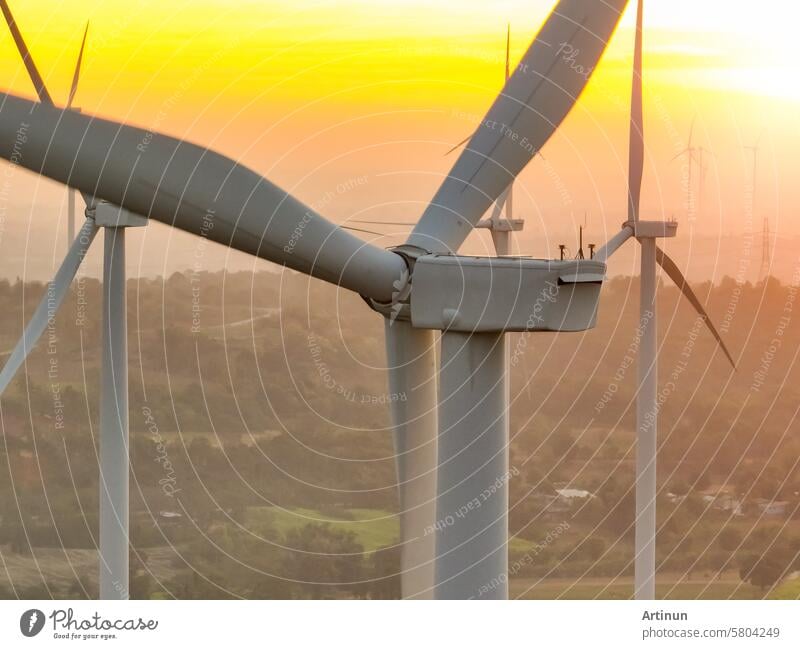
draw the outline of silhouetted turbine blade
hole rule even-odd
[[[66,107],[71,109],[77,90],[79,81],[82,62],[86,40],[89,26],[89,22],[87,21],[77,61],[74,72],[67,104]]]
[[[0,374],[0,394],[2,394],[17,372],[38,340],[47,328],[49,322],[55,315],[69,289],[71,283],[93,240],[98,229],[93,219],[87,219],[69,250],[54,278],[48,285],[46,292],[36,309],[30,321]]]
[[[21,55],[26,68],[39,98],[42,103],[53,105],[53,101],[45,85],[44,81],[35,64],[13,16],[6,0],[0,0],[0,7],[4,15],[18,50]]]
[[[656,250],[657,262],[678,287],[704,321],[706,325],[720,346],[733,368],[736,369],[736,364],[710,317],[676,264],[662,249],[657,246]]]
[[[632,83],[630,117],[629,144],[628,212],[628,222],[635,222],[639,217],[641,188],[642,182],[644,157],[642,86],[642,0],[638,0]]]

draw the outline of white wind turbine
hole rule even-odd
[[[415,227],[405,245],[383,251],[345,232],[263,177],[219,153],[162,134],[5,94],[0,95],[0,155],[33,171],[107,201],[109,214],[139,214],[324,280],[360,294],[385,319],[390,389],[407,392],[407,402],[393,401],[392,419],[398,450],[398,480],[402,512],[404,596],[434,596],[438,598],[507,597],[508,411],[505,332],[521,331],[580,331],[594,326],[605,264],[597,260],[546,260],[456,256],[456,252],[483,215],[546,142],[576,102],[618,22],[627,0],[587,3],[583,0],[559,1]],[[53,283],[61,290],[74,274],[85,247],[76,242]],[[14,136],[22,122],[29,124],[24,156],[15,159]],[[442,331],[437,385],[433,333]],[[23,356],[35,341],[37,330],[23,336]],[[112,389],[125,372],[115,359]],[[92,234],[96,225],[90,214],[84,231]],[[484,589],[497,581],[501,588]]]
[[[689,134],[686,148],[675,155],[671,160],[675,160],[686,155],[687,163],[687,180],[686,197],[687,217],[692,220],[695,216],[697,211],[697,206],[695,202],[693,182],[693,165],[698,153],[697,148],[692,145],[695,120],[693,119],[690,126]]]
[[[704,160],[706,153],[713,155],[713,152],[707,149],[701,145],[697,146],[693,146],[693,133],[695,120],[693,119],[691,124],[686,148],[685,148],[674,156],[673,160],[686,155],[688,169],[687,174],[687,215],[691,221],[696,217],[702,217],[703,211],[703,201],[705,181],[707,170],[707,166]],[[697,195],[695,199],[693,180],[693,165],[695,161],[698,167],[699,173]]]
[[[100,598],[105,599],[124,599],[128,597],[129,559],[129,477],[127,345],[125,251],[125,227],[146,226],[146,219],[103,201],[95,201],[91,193],[83,191],[87,218],[74,241],[70,237],[70,247],[62,263],[0,375],[0,395],[4,392],[35,343],[45,330],[66,296],[71,282],[90,247],[99,227],[104,227],[101,393],[99,437],[100,456],[99,527],[100,579]],[[16,45],[42,104],[54,109],[54,102],[22,36],[6,0],[0,0],[0,5]],[[76,93],[88,28],[87,22],[65,110],[70,111]],[[68,234],[74,235],[74,190],[70,187],[68,197]]]
[[[656,263],[673,280],[703,320],[734,368],[734,361],[700,301],[693,292],[679,268],[656,244],[656,238],[675,237],[678,224],[673,221],[640,221],[639,208],[644,159],[642,88],[642,33],[643,1],[638,0],[630,114],[628,204],[628,218],[621,231],[596,253],[595,259],[605,262],[629,237],[635,237],[641,245],[640,276],[640,323],[641,331],[638,363],[636,463],[635,575],[634,596],[638,599],[655,599],[655,573],[657,420],[658,416],[657,379]]]
[[[475,227],[489,229],[497,256],[509,256],[512,252],[512,233],[523,229],[525,222],[521,219],[513,219],[513,181],[496,202],[489,217],[478,222]],[[507,82],[510,76],[510,23],[507,29],[507,37],[505,57],[505,81]]]

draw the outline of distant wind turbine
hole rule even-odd
[[[642,41],[643,1],[638,0],[630,115],[629,144],[628,218],[621,231],[596,253],[595,259],[604,262],[632,236],[640,242],[640,308],[639,325],[641,332],[638,353],[638,384],[636,394],[636,467],[635,498],[636,503],[635,538],[634,597],[638,599],[655,599],[655,565],[657,476],[656,471],[657,450],[658,396],[658,361],[656,292],[657,284],[657,264],[673,280],[704,322],[731,364],[735,367],[733,359],[707,313],[675,262],[657,245],[656,239],[676,236],[677,224],[673,221],[640,220],[640,200],[644,161],[644,136],[642,88]]]

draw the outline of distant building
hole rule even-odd
[[[672,504],[677,505],[681,503],[686,499],[687,495],[679,495],[671,492],[667,492],[666,499]]]
[[[756,506],[759,513],[765,516],[784,516],[787,514],[789,503],[786,501],[779,501],[763,499],[760,498],[753,501]]]
[[[700,496],[703,502],[710,505],[715,510],[731,512],[734,516],[741,516],[744,514],[742,500],[736,496],[735,487],[724,485],[715,487],[700,492]]]
[[[585,490],[572,488],[559,488],[555,490],[559,498],[569,501],[576,499],[582,500],[588,498],[592,498],[595,496],[590,492]]]

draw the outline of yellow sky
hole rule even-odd
[[[341,182],[367,176],[356,189],[327,202],[323,213],[340,222],[352,217],[415,220],[452,162],[442,153],[472,130],[501,87],[506,22],[512,25],[512,59],[521,55],[554,2],[550,0],[434,0],[244,1],[200,0],[169,2],[150,0],[10,0],[11,7],[55,98],[65,97],[85,20],[92,19],[78,103],[85,110],[192,139],[240,159],[310,203],[317,203]],[[745,192],[751,162],[742,146],[762,137],[757,216],[769,211],[781,232],[800,233],[796,214],[800,193],[793,166],[800,140],[797,118],[800,91],[796,63],[800,58],[794,1],[768,0],[758,3],[727,0],[645,2],[645,102],[648,158],[643,199],[644,210],[681,217],[685,211],[684,165],[670,160],[684,145],[691,121],[696,118],[695,141],[715,153],[707,158],[703,214],[690,224],[692,231],[710,236],[749,228]],[[545,159],[534,163],[519,177],[516,205],[529,224],[521,241],[526,252],[546,254],[589,214],[599,240],[621,220],[625,202],[627,119],[633,15],[630,7],[584,97],[544,151]],[[32,96],[32,89],[6,30],[0,33],[0,85],[16,93]],[[20,190],[35,182],[35,192],[17,192],[41,203],[61,204],[63,192],[49,183],[20,178]]]

